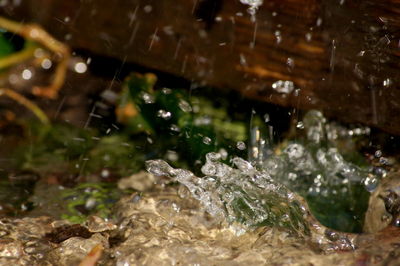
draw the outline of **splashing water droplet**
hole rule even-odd
[[[242,141],[237,142],[237,146],[236,144],[237,149],[241,150],[245,150],[246,148],[246,144]]]
[[[264,117],[264,122],[266,123],[270,122],[270,115],[269,114],[265,114]]]
[[[160,109],[157,114],[157,116],[162,118],[166,120],[169,120],[172,116],[171,112],[163,110],[164,109]]]
[[[211,138],[207,137],[203,137],[203,140],[202,140],[204,144],[209,145],[213,142],[212,141]]]
[[[246,5],[250,6],[247,11],[249,11],[247,12],[253,16],[257,13],[256,12],[261,5],[263,4],[263,0],[240,0],[241,3]]]
[[[180,129],[177,125],[173,124],[170,126],[170,130],[174,132],[180,132]]]
[[[144,92],[141,95],[141,97],[144,101],[146,104],[151,104],[155,102],[155,100],[154,96],[148,93]]]
[[[187,112],[192,112],[192,108],[190,104],[186,101],[184,100],[180,100],[178,106],[179,104],[179,107],[182,111]]]
[[[146,161],[147,170],[153,174],[167,176],[187,187],[193,197],[201,202],[206,211],[213,215],[224,217],[231,223],[239,222],[246,228],[253,228],[262,225],[275,226],[287,229],[294,233],[301,235],[308,234],[309,230],[308,222],[305,221],[306,208],[297,201],[292,193],[282,186],[274,182],[265,172],[261,172],[254,168],[251,163],[239,158],[234,158],[233,163],[238,168],[233,168],[219,161],[222,156],[218,153],[210,153],[206,155],[206,161],[201,170],[206,176],[201,178],[188,171],[181,169],[174,169],[165,162],[160,160]],[[244,227],[240,227],[242,231]]]
[[[367,191],[371,192],[371,193],[375,191],[377,188],[379,184],[379,182],[378,178],[372,177],[368,177],[364,179],[363,182]]]
[[[279,93],[286,94],[290,94],[294,89],[294,83],[291,81],[287,81],[279,80],[272,84],[272,88]]]

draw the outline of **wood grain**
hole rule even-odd
[[[215,8],[208,0],[97,0],[67,1],[45,0],[24,0],[20,6],[6,5],[0,12],[11,19],[40,23],[51,33],[74,48],[87,50],[183,77],[202,85],[209,85],[219,88],[236,90],[251,98],[276,104],[304,109],[318,108],[330,116],[338,118],[346,122],[358,122],[380,128],[394,134],[400,134],[400,90],[399,86],[400,26],[400,0],[356,0],[352,1],[324,0],[266,0],[253,21],[246,12],[246,7],[237,0],[220,0]],[[280,80],[293,82],[295,88],[289,93],[282,93],[273,88],[273,84]],[[205,10],[211,6],[213,11],[208,14]]]

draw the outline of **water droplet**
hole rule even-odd
[[[394,226],[399,227],[400,227],[400,218],[399,218],[395,219],[395,221],[393,223]]]
[[[28,69],[24,69],[22,73],[22,78],[25,80],[29,80],[31,79],[33,75],[32,71]]]
[[[166,154],[166,159],[170,161],[175,162],[179,160],[179,156],[177,152],[170,150],[168,150]]]
[[[372,193],[373,192],[375,191],[379,184],[379,180],[375,177],[373,176],[369,176],[363,180],[364,185],[367,191]]]
[[[170,130],[176,132],[180,132],[180,129],[177,125],[173,124],[170,126]]]
[[[46,58],[47,59],[44,59],[41,63],[41,67],[44,69],[50,69],[52,65],[52,61]]]
[[[181,110],[185,112],[192,112],[192,108],[190,104],[186,101],[181,99],[179,102],[179,104],[178,104]]]
[[[291,81],[287,81],[279,80],[272,84],[272,88],[279,93],[287,94],[291,93],[294,89],[294,83]]]
[[[278,29],[276,32],[275,30],[274,36],[275,34],[276,42],[277,44],[281,43],[282,39],[281,33]]]
[[[241,150],[245,150],[246,148],[246,144],[244,142],[240,141],[236,143],[238,144],[236,145],[237,149]]]
[[[264,115],[264,122],[266,123],[270,122],[270,117],[268,113]]]
[[[254,16],[258,8],[263,4],[263,0],[240,0],[241,3],[246,5],[250,6],[247,11],[248,11],[248,13]]]
[[[308,32],[307,34],[306,32],[305,38],[309,43],[312,39],[312,33]]]
[[[143,9],[145,13],[149,13],[152,12],[153,7],[150,5],[146,5],[146,7],[145,5]]]
[[[247,66],[247,61],[245,56],[243,56],[245,55],[241,53],[240,56],[240,64],[243,66]]]
[[[82,74],[86,72],[87,71],[87,67],[86,63],[82,62],[79,62],[75,64],[74,69],[75,72],[78,73]]]
[[[143,99],[146,104],[151,104],[155,102],[155,100],[154,96],[146,92],[142,92],[141,94],[141,98]]]
[[[388,87],[392,84],[392,80],[389,78],[388,78],[383,81],[383,85],[384,87]]]
[[[300,129],[304,129],[304,123],[301,121],[300,121],[296,124],[296,128]]]
[[[290,160],[296,160],[300,158],[304,155],[305,151],[304,147],[302,145],[295,143],[289,145],[288,146],[284,151],[288,156]]]
[[[203,137],[203,140],[202,140],[204,144],[209,145],[213,142],[212,141],[211,138],[207,137]]]
[[[171,112],[166,111],[162,109],[160,109],[157,114],[157,116],[162,118],[166,120],[169,120],[172,116]]]
[[[241,158],[237,157],[236,156],[233,160],[233,162],[239,170],[240,170],[244,172],[250,172],[255,169],[254,168],[251,164],[251,163]]]
[[[162,93],[166,95],[172,93],[172,90],[168,88],[163,88],[162,91]]]
[[[228,152],[223,148],[221,148],[218,152],[220,155],[222,160],[226,160],[228,156]]]
[[[286,63],[287,65],[290,69],[294,68],[295,65],[294,60],[294,59],[289,57],[289,59],[288,57]]]

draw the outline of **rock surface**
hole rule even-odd
[[[85,258],[95,246],[100,245],[105,249],[97,265],[186,265],[190,264],[211,265],[319,265],[323,264],[330,265],[395,265],[400,254],[398,251],[400,231],[397,227],[389,227],[376,234],[354,235],[355,251],[322,250],[318,242],[292,236],[286,232],[264,227],[251,232],[238,235],[234,225],[230,226],[223,221],[215,219],[199,208],[198,204],[183,187],[167,187],[158,191],[128,196],[120,200],[113,211],[115,218],[110,222],[97,217],[91,217],[86,230],[86,226],[74,226],[62,221],[54,221],[47,217],[16,219],[1,219],[0,224],[0,265],[76,265]],[[65,236],[68,230],[70,237],[57,243],[57,237]],[[58,229],[63,227],[64,231]]]

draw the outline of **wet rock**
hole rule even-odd
[[[400,172],[390,173],[385,179],[384,177],[376,190],[372,194],[369,201],[369,207],[366,213],[365,218],[364,231],[370,233],[374,233],[379,231],[385,228],[392,223],[395,224],[398,219],[400,212]]]
[[[90,216],[87,221],[88,231],[92,233],[96,233],[114,230],[115,228],[116,230],[117,226],[110,222],[106,221],[103,219],[99,217],[95,216]]]
[[[78,224],[73,224],[75,225],[63,225],[54,229],[53,231],[45,235],[45,238],[51,242],[56,243],[60,243],[73,237],[89,238],[93,235],[92,234],[87,228],[82,226]]]
[[[225,220],[209,215],[183,186],[155,186],[154,191],[123,197],[114,207],[112,213],[115,218],[112,222],[96,217],[89,218],[84,225],[72,225],[64,221],[55,221],[49,218],[0,219],[0,265],[79,265],[95,247],[101,246],[104,250],[97,264],[102,265],[186,265],[191,264],[216,265],[241,265],[245,264],[258,265],[365,265],[373,264],[382,265],[396,265],[399,258],[400,230],[394,226],[390,226],[375,234],[348,235],[345,239],[342,234],[317,225],[311,229],[315,232],[311,238],[300,237],[278,228],[260,227],[251,231],[243,232],[238,224],[228,224]],[[343,251],[340,245],[348,246],[349,238],[354,245],[354,250]],[[48,241],[48,235],[56,236],[57,241]]]
[[[46,217],[42,217],[38,218],[10,219],[2,219],[0,222],[0,265],[38,265],[38,261],[42,259],[44,256],[52,247],[50,243],[42,239],[44,235],[51,230],[50,219]]]
[[[21,242],[10,239],[4,239],[0,240],[0,257],[5,258],[18,258],[22,255],[23,251],[23,247]]]
[[[98,245],[108,248],[108,241],[105,237],[100,234],[94,234],[90,239],[86,239],[79,237],[72,237],[62,242],[59,247],[49,252],[45,260],[53,265],[67,266],[68,265],[78,265],[88,254],[92,249]]]

